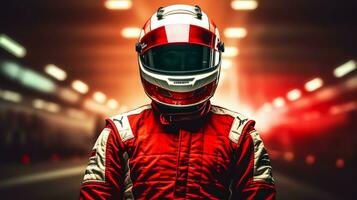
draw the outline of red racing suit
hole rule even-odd
[[[275,189],[269,157],[261,139],[254,127],[255,122],[246,118],[240,114],[217,106],[210,106],[209,111],[202,119],[183,125],[164,125],[160,122],[159,117],[150,104],[137,109],[107,119],[107,124],[95,143],[84,177],[80,192],[80,199],[275,199]]]

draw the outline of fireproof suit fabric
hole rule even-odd
[[[184,125],[162,125],[151,106],[147,105],[138,109],[107,119],[107,124],[97,140],[88,163],[80,193],[80,199],[275,199],[275,188],[269,158],[261,139],[254,127],[254,122],[239,114],[217,106],[211,106],[210,111],[205,117],[198,121]]]

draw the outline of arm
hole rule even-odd
[[[243,132],[241,139],[238,144],[238,148],[236,154],[235,164],[233,172],[234,173],[232,185],[232,199],[247,199],[251,200],[256,199],[264,199],[268,200],[275,199],[276,192],[275,189],[274,180],[272,176],[272,170],[269,158],[267,152],[261,139],[257,131],[252,127],[247,127],[247,130]]]
[[[109,123],[103,130],[97,140],[92,150],[91,157],[89,158],[89,162],[85,172],[84,179],[80,191],[80,199],[122,199],[123,193],[124,177],[123,158],[124,148],[118,134],[117,135],[113,128]]]

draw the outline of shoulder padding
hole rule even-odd
[[[217,114],[224,115],[228,115],[234,118],[234,120],[231,126],[230,132],[229,135],[230,140],[235,143],[238,144],[240,137],[247,126],[254,126],[255,122],[253,120],[249,120],[248,118],[241,114],[240,113],[229,110],[228,109],[217,106],[212,105],[211,108],[211,112]]]
[[[131,126],[129,121],[128,116],[139,114],[145,110],[150,109],[151,109],[151,105],[149,104],[144,106],[143,106],[133,110],[116,115],[109,118],[109,120],[111,120],[115,126],[115,127],[117,130],[122,141],[123,142],[128,140],[134,138],[134,135],[132,131]]]

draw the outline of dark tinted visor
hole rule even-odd
[[[202,45],[192,44],[169,44],[155,47],[150,49],[140,56],[141,62],[148,68],[156,71],[175,72],[179,73],[192,72],[196,72],[208,69],[214,66],[214,50],[208,47]]]

